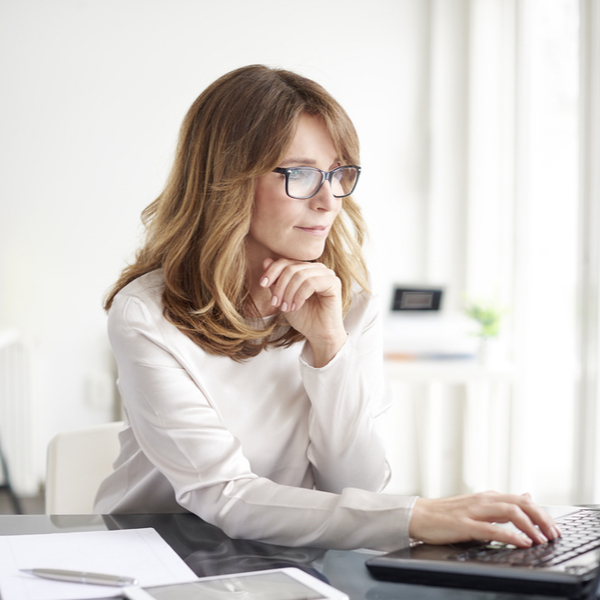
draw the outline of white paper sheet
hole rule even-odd
[[[21,573],[19,569],[50,568],[106,573],[136,578],[142,587],[173,584],[193,581],[198,578],[183,561],[153,528],[141,529],[0,536],[0,592],[2,600],[81,600],[121,595],[120,588],[59,582],[44,579]]]

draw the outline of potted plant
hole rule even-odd
[[[502,319],[507,311],[496,306],[489,304],[471,302],[467,304],[465,311],[466,315],[477,323],[480,328],[473,334],[478,336],[480,341],[478,355],[480,362],[487,364],[499,360],[499,346],[498,339]]]

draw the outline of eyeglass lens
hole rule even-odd
[[[288,170],[287,187],[288,195],[295,198],[302,199],[308,198],[316,194],[328,174],[324,173],[317,169],[306,167],[293,169]],[[358,170],[354,167],[342,167],[332,171],[329,178],[332,188],[332,192],[335,197],[343,197],[349,195],[353,190],[356,184],[358,176]]]

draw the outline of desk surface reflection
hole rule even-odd
[[[5,535],[144,528],[153,526],[198,576],[205,576],[286,567],[300,568],[347,593],[352,600],[521,600],[548,600],[548,597],[451,589],[383,582],[373,579],[363,563],[371,555],[364,552],[285,547],[253,541],[231,539],[216,527],[206,523],[189,513],[181,514],[141,515],[113,515],[107,516],[91,515],[55,516],[37,515],[0,515],[0,534]]]

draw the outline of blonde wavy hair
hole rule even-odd
[[[267,326],[262,322],[248,291],[245,245],[252,217],[256,179],[279,165],[292,141],[299,117],[304,113],[322,118],[333,140],[335,148],[344,164],[359,164],[359,142],[354,126],[341,106],[318,83],[292,72],[253,64],[233,71],[216,80],[193,103],[182,124],[174,163],[164,190],[141,214],[147,235],[132,264],[126,267],[106,298],[104,308],[109,310],[117,293],[130,282],[152,270],[163,269],[165,283],[163,299],[165,317],[207,352],[240,361],[256,355],[269,345],[290,345],[304,337],[288,325],[281,314]],[[350,196],[343,199],[342,209],[332,227],[319,261],[336,272],[341,281],[344,314],[349,309],[354,281],[367,291],[367,272],[361,248],[367,231],[359,208]]]

